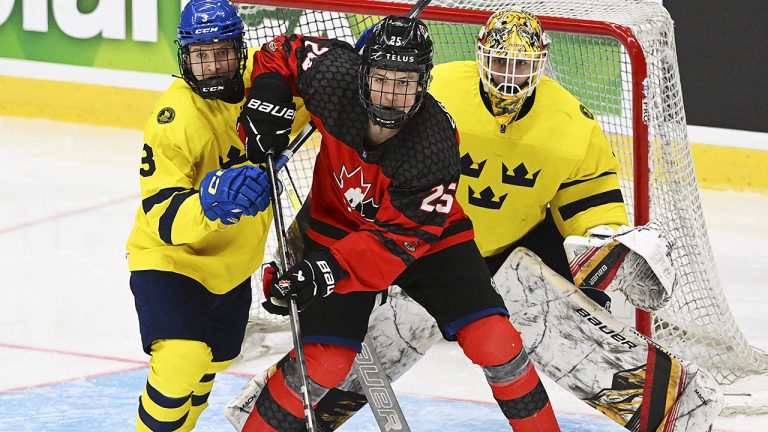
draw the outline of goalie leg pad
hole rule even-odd
[[[371,339],[387,376],[393,382],[401,376],[423,357],[429,348],[443,337],[435,322],[423,307],[403,293],[399,286],[390,287],[390,292],[386,303],[374,308],[369,321],[368,335]],[[344,380],[317,403],[315,411],[319,426],[323,426],[325,430],[335,430],[355,412],[365,406],[366,402],[362,389],[354,373],[350,372]],[[247,418],[254,410],[254,404],[264,389],[268,378],[277,368],[271,370],[253,377],[244,387],[238,396],[229,403],[225,410],[225,416],[238,431],[242,431]]]
[[[699,432],[707,430],[722,408],[722,394],[717,384],[708,373],[689,362],[681,360],[625,325],[589,300],[579,289],[550,270],[531,252],[520,248],[514,252],[494,277],[497,287],[504,298],[516,328],[520,331],[532,360],[546,374],[567,390],[624,427],[633,430],[652,432],[662,431]]]

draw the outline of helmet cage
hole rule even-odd
[[[481,80],[486,90],[494,93],[500,98],[515,98],[522,94],[529,96],[540,81],[546,66],[548,55],[547,51],[529,52],[516,52],[505,49],[489,48],[478,43],[477,52],[477,58],[479,66]]]
[[[425,25],[419,20],[393,16],[386,18],[377,24],[362,49],[362,61],[358,76],[359,80],[359,97],[371,121],[381,127],[391,129],[399,128],[417,113],[424,100],[428,88],[432,66],[432,44]]]
[[[476,55],[481,83],[490,100],[494,115],[499,123],[508,124],[515,120],[526,98],[531,95],[539,83],[547,65],[549,38],[543,31],[539,20],[533,15],[524,11],[510,10],[495,13],[481,30],[478,36]]]
[[[214,46],[214,43],[208,43],[185,45],[179,45],[177,52],[177,60],[179,65],[181,76],[194,92],[206,99],[227,99],[238,93],[237,102],[242,98],[243,77],[246,66],[247,54],[247,49],[241,37],[232,41],[232,46]],[[208,76],[202,73],[202,79],[195,74],[194,69],[204,70],[207,64],[216,62],[235,66],[231,69],[219,70],[216,75]]]

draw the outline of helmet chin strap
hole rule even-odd
[[[244,85],[241,78],[214,77],[197,81],[197,91],[199,95],[205,99],[214,99],[221,100],[228,103],[238,103],[244,97]]]
[[[375,124],[383,128],[392,129],[397,129],[401,126],[398,121],[402,119],[406,114],[404,111],[393,108],[389,108],[376,105],[372,105],[370,109],[374,116],[372,120]]]

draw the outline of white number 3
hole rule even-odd
[[[454,199],[453,194],[456,190],[457,185],[455,182],[449,184],[446,191],[444,185],[438,185],[433,188],[431,193],[421,203],[420,209],[429,212],[436,211],[440,213],[449,213],[452,207]]]

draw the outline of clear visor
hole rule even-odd
[[[192,44],[188,46],[188,51],[185,56],[186,67],[191,71],[198,80],[203,80],[221,77],[233,79],[238,75],[240,66],[240,51],[234,40],[228,40],[207,44]]]
[[[529,52],[514,52],[507,49],[494,49],[478,44],[477,54],[481,80],[486,88],[492,93],[501,97],[516,97],[522,94],[529,94],[536,86],[540,80],[546,65],[547,51]]]

